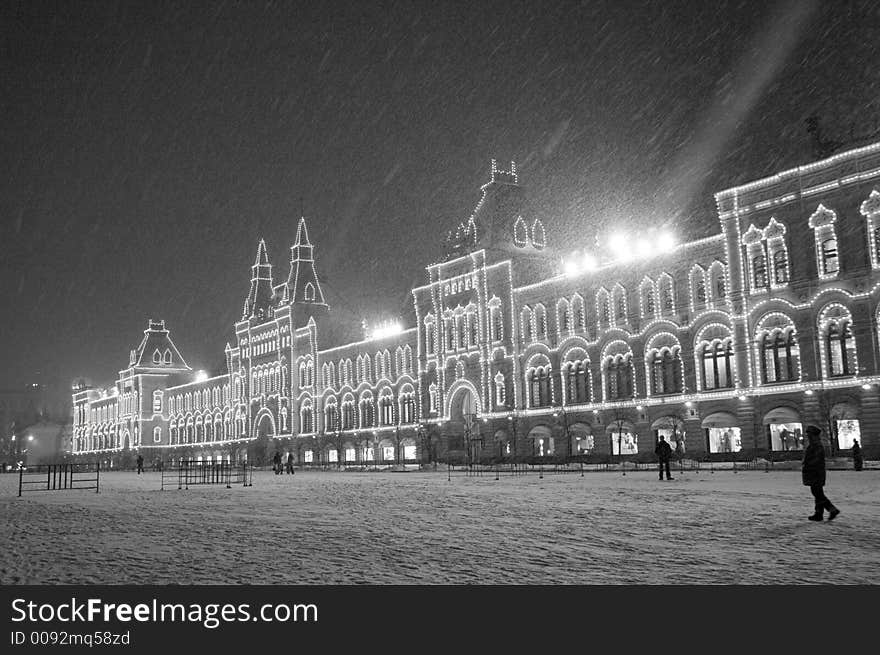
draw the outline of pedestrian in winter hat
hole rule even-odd
[[[825,495],[823,489],[826,479],[824,448],[820,440],[821,430],[813,425],[806,427],[806,434],[809,443],[805,450],[802,465],[802,478],[804,486],[809,486],[815,501],[815,511],[808,519],[814,521],[823,521],[824,510],[828,510],[829,514],[828,521],[833,520],[840,512]]]

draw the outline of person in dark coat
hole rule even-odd
[[[857,439],[853,439],[852,454],[853,458],[854,470],[861,471],[863,467],[863,460],[860,445]]]
[[[670,471],[670,461],[672,450],[670,446],[665,440],[664,436],[661,435],[655,449],[655,453],[658,457],[659,463],[659,479],[663,481],[664,467],[665,467],[666,480],[673,480]]]
[[[273,457],[273,470],[276,475],[282,474],[282,461],[280,452],[276,451]]]
[[[293,461],[294,463],[292,452],[288,454],[286,465],[286,470],[288,474],[294,474]]]
[[[137,474],[139,474],[143,473],[144,469],[144,460],[143,456],[139,454],[136,461],[137,463]]]
[[[828,521],[833,520],[840,512],[825,495],[823,489],[826,479],[824,448],[820,439],[821,429],[811,424],[806,430],[806,435],[808,439],[808,445],[804,452],[802,464],[802,478],[804,486],[809,486],[815,501],[815,511],[808,519],[814,521],[823,521],[824,510],[828,510],[829,514]]]

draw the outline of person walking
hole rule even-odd
[[[144,470],[144,460],[143,456],[139,454],[136,461],[137,463],[137,474],[140,475]]]
[[[861,471],[863,467],[863,459],[860,445],[857,439],[854,438],[852,448],[852,456],[853,458],[854,470]]]
[[[655,449],[655,453],[658,457],[659,463],[659,479],[663,481],[664,469],[665,468],[666,480],[673,480],[670,471],[670,461],[672,450],[670,446],[665,440],[664,436],[660,435]]]
[[[282,473],[281,455],[279,451],[276,451],[273,457],[273,470],[276,475],[278,475]]]
[[[294,474],[293,461],[293,455],[291,451],[287,456],[286,467],[286,472],[289,474]]]
[[[802,481],[805,486],[809,486],[815,501],[815,513],[807,518],[812,521],[823,521],[824,510],[828,510],[829,514],[828,521],[833,520],[840,512],[825,495],[823,489],[826,480],[825,459],[824,448],[820,439],[821,430],[812,424],[806,428],[806,435],[808,439],[808,444],[805,450],[802,465]]]

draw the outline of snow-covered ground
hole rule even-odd
[[[257,472],[252,487],[160,490],[160,474],[109,473],[101,476],[102,491],[36,492],[16,498],[18,475],[0,475],[0,584],[101,583],[217,583],[284,584],[425,583],[523,584],[660,583],[880,583],[880,471],[829,471],[827,493],[843,512],[834,522],[811,523],[812,498],[797,472],[740,472],[677,472],[675,481],[659,482],[654,472],[598,473],[514,477],[448,478],[446,473],[298,473],[294,476]]]

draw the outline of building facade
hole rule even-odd
[[[279,449],[302,463],[358,464],[518,458],[652,458],[656,439],[663,434],[684,457],[723,459],[799,455],[807,423],[822,427],[832,451],[848,449],[857,438],[868,451],[880,448],[878,301],[880,297],[880,142],[716,193],[718,231],[714,236],[680,243],[652,230],[562,261],[514,169],[502,170],[494,163],[473,214],[450,235],[444,260],[427,266],[427,283],[412,290],[413,322],[407,329],[377,330],[366,340],[338,345],[324,342],[332,313],[324,300],[305,221],[300,219],[286,274],[274,275],[264,243],[260,242],[234,344],[226,345],[226,374],[199,380],[177,351],[163,322],[151,322],[115,384],[106,390],[84,389],[74,394],[73,454],[104,457],[136,448],[150,458],[261,459]]]

